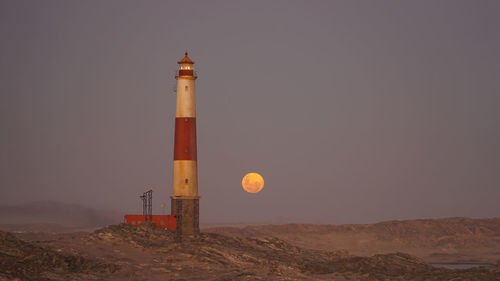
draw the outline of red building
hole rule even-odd
[[[137,226],[150,221],[150,219],[152,219],[151,221],[157,226],[155,227],[163,228],[167,228],[171,230],[176,230],[176,219],[175,215],[151,215],[153,216],[145,215],[125,215],[125,223]]]

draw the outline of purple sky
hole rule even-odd
[[[160,203],[165,202],[169,211],[172,178],[175,105],[174,76],[178,61],[188,49],[199,73],[197,84],[199,189],[202,222],[287,222],[364,223],[384,220],[457,216],[500,217],[500,1],[181,1],[3,1],[0,6],[0,204],[14,204],[37,200],[54,200],[116,210],[126,213],[142,211],[139,196],[148,186],[153,188],[154,212],[161,213]],[[265,178],[265,188],[257,195],[245,193],[240,181],[246,172],[258,172]]]

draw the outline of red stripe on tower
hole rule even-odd
[[[178,117],[175,121],[175,132],[174,155],[174,160],[197,160],[196,130],[196,118],[188,117]]]

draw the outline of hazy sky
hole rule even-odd
[[[172,179],[175,106],[176,63],[188,50],[200,75],[197,83],[198,155],[201,222],[295,222],[362,223],[393,219],[429,218],[455,216],[499,217],[500,210],[500,1],[166,1],[2,1],[0,5],[0,204],[14,204],[36,200],[56,200],[131,213],[143,211],[139,196],[148,186],[153,188],[154,212],[161,213],[160,203],[165,202],[169,211]],[[257,195],[244,193],[240,181],[246,172],[259,172],[265,179],[264,189]]]

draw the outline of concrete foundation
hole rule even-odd
[[[193,198],[171,197],[171,214],[175,214],[177,219],[176,226],[176,231],[178,236],[191,235],[199,235],[199,198]]]

